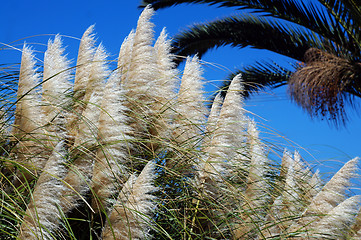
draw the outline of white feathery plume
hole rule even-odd
[[[84,112],[89,107],[88,111],[96,111],[93,113],[91,112],[87,113],[98,117],[100,113],[100,101],[102,97],[103,91],[105,85],[105,81],[109,74],[109,70],[107,64],[106,58],[108,56],[102,44],[100,44],[96,50],[91,64],[88,64],[88,70],[90,73],[88,77],[88,81],[85,87],[84,91],[84,95],[81,104]],[[86,123],[82,119],[78,120],[81,123],[78,123],[79,128]],[[91,118],[96,122],[90,123],[95,126],[98,120],[98,119],[94,117]],[[74,127],[72,131],[81,131],[75,127]],[[85,115],[83,111],[84,118],[85,116],[85,121],[89,121]],[[77,136],[78,132],[73,132],[75,133],[71,134]],[[91,103],[91,97],[95,98]],[[89,104],[93,104],[93,106],[88,106]],[[77,113],[80,114],[80,112]]]
[[[124,40],[122,44],[119,52],[118,63],[118,69],[119,73],[121,76],[122,81],[126,81],[126,77],[128,73],[131,62],[132,56],[133,55],[132,51],[134,42],[134,39],[135,33],[133,29],[129,34]]]
[[[202,76],[203,71],[200,64],[197,56],[192,58],[188,57],[185,66],[178,95],[176,110],[177,115],[175,119],[174,128],[174,137],[177,142],[184,143],[190,140],[192,144],[197,141],[196,137],[202,132],[201,128],[205,125],[206,117],[208,111],[204,104],[205,101],[204,96],[203,86],[204,84]]]
[[[16,161],[20,162],[34,174],[36,175],[36,172],[41,170],[44,166],[48,157],[47,151],[42,143],[40,143],[38,139],[44,138],[45,132],[43,127],[44,115],[41,108],[41,99],[37,89],[37,87],[40,82],[40,77],[38,73],[36,73],[35,62],[33,52],[30,48],[24,45],[22,56],[18,86],[18,100],[16,106],[13,133],[14,138],[18,141],[17,147],[14,152],[16,153]],[[21,178],[16,180],[15,185],[18,185],[19,181],[23,181],[23,176],[18,176]],[[30,179],[32,174],[24,173],[26,179]]]
[[[298,195],[299,199],[296,201],[301,204],[299,204],[298,209],[301,209],[302,204],[304,206],[309,204],[312,198],[310,200],[309,192],[312,188],[313,187],[311,182],[313,175],[311,171],[305,164],[302,160],[301,156],[298,151],[295,151],[294,156],[294,167],[293,165],[294,173],[294,178],[297,184],[294,188],[298,190],[296,191],[300,193],[302,192],[304,194]],[[315,180],[314,178],[313,181]]]
[[[35,113],[40,107],[40,99],[39,95],[37,91],[37,87],[40,82],[40,76],[37,72],[37,68],[35,66],[36,63],[34,59],[33,50],[29,47],[24,44],[22,55],[17,95],[18,100],[16,106],[14,127],[14,136],[17,132],[21,136],[27,134],[31,132],[35,129],[39,127],[42,122],[42,111],[37,112],[37,114],[28,116],[24,112],[25,110],[29,114]],[[32,110],[28,110],[29,107]]]
[[[346,163],[330,180],[315,197],[312,201],[305,214],[306,215],[313,212],[325,214],[332,210],[334,207],[345,199],[345,192],[351,184],[350,180],[357,175],[355,173],[358,169],[357,165],[358,161],[358,158],[354,158]]]
[[[163,123],[159,117],[159,105],[163,104],[158,100],[164,93],[161,79],[159,79],[159,73],[157,67],[157,57],[155,49],[152,46],[154,36],[153,29],[153,23],[150,22],[150,18],[154,15],[154,10],[148,5],[143,11],[139,18],[134,38],[130,38],[126,43],[124,50],[130,49],[128,42],[134,42],[130,53],[124,53],[132,56],[128,65],[129,57],[120,58],[118,63],[121,69],[127,71],[123,74],[121,83],[127,97],[126,106],[129,110],[129,116],[131,116],[131,125],[135,130],[134,134],[136,134],[143,139],[152,140],[161,132],[169,127],[162,127]],[[158,145],[153,141],[149,141],[146,146],[150,149],[155,150]],[[120,53],[120,56],[125,54]]]
[[[124,94],[120,84],[119,85],[120,77],[118,71],[115,71],[109,79],[104,91],[104,95],[101,106],[102,111],[101,111],[99,119],[99,141],[102,147],[97,150],[92,179],[93,185],[92,187],[94,192],[95,197],[92,204],[94,209],[99,209],[101,205],[107,209],[109,197],[114,194],[117,185],[123,184],[128,176],[126,168],[126,163],[129,159],[128,153],[131,148],[130,136],[131,128],[127,124],[129,120],[126,116],[125,113],[127,109],[124,105]]]
[[[88,65],[88,70],[90,73],[87,85],[85,88],[84,103],[85,108],[82,113],[82,117],[78,123],[78,127],[75,140],[74,147],[81,147],[86,148],[97,144],[97,137],[98,123],[101,110],[101,102],[103,97],[103,93],[106,79],[109,74],[109,71],[106,65],[106,60],[107,55],[102,45],[100,44],[95,53],[92,63]]]
[[[278,187],[275,190],[279,192],[281,194],[280,198],[284,199],[281,197],[284,192],[285,188],[285,184],[287,176],[290,174],[289,171],[289,167],[294,164],[294,161],[290,152],[286,149],[284,149],[280,168],[279,179],[276,179],[276,184],[274,185]],[[275,201],[273,205],[277,204],[276,203],[276,201]],[[269,215],[272,214],[272,211],[271,211]],[[278,206],[274,206],[277,208],[278,208]],[[281,200],[281,204],[282,202],[283,200]]]
[[[282,178],[286,176],[288,171],[289,166],[291,165],[293,161],[292,157],[290,153],[287,149],[284,149],[283,155],[282,158],[280,173],[280,177]],[[282,186],[278,186],[281,188],[282,190]]]
[[[229,87],[222,106],[214,133],[211,140],[210,146],[206,149],[209,156],[206,162],[202,163],[199,173],[199,185],[202,190],[214,199],[220,197],[219,194],[225,195],[226,187],[224,186],[224,179],[231,176],[233,171],[238,172],[241,168],[244,173],[245,161],[241,152],[245,152],[245,131],[246,127],[243,106],[243,99],[242,94],[243,86],[241,82],[241,75],[237,75],[233,79]],[[240,221],[235,223],[233,231],[235,238],[238,238],[249,230],[244,224]],[[236,199],[238,207],[240,199]]]
[[[60,36],[56,35],[53,41],[51,40],[48,41],[48,47],[45,53],[44,58],[43,83],[43,98],[48,105],[44,106],[44,111],[47,117],[47,122],[54,118],[58,111],[53,112],[59,105],[62,107],[64,103],[66,91],[69,91],[72,87],[70,82],[71,78],[71,73],[69,70],[70,66],[70,62],[64,54],[64,48],[62,48],[62,41]]]
[[[319,170],[317,170],[313,175],[310,180],[308,185],[308,189],[305,189],[305,199],[310,201],[321,191],[322,187],[322,183],[321,179],[319,175]]]
[[[230,85],[223,103],[223,106],[220,112],[218,122],[209,146],[207,149],[208,159],[199,165],[199,180],[198,184],[201,189],[214,197],[218,194],[219,188],[221,186],[216,187],[223,182],[222,178],[230,176],[230,168],[233,163],[233,158],[237,156],[235,153],[241,145],[244,128],[243,118],[243,114],[241,91],[242,87],[241,82],[241,76],[237,75],[232,81]]]
[[[180,154],[179,158],[172,158],[167,163],[167,167],[172,168],[175,166],[182,168],[182,173],[187,174],[188,171],[193,170],[191,166],[199,167],[198,162],[194,155],[189,154],[189,148],[194,148],[199,146],[201,142],[201,138],[204,128],[208,111],[204,104],[205,101],[203,87],[204,84],[202,76],[203,71],[198,58],[196,56],[192,58],[188,57],[184,69],[177,100],[176,99],[174,110],[174,116],[170,126],[170,135],[171,141],[183,150],[184,155]]]
[[[74,94],[73,98],[74,104],[72,111],[69,115],[68,126],[68,130],[70,138],[74,138],[78,131],[77,124],[82,113],[85,108],[83,102],[88,82],[90,81],[90,77],[93,58],[96,50],[95,47],[95,41],[93,32],[94,28],[94,24],[85,31],[81,39],[78,54],[76,70],[74,82]]]
[[[289,165],[287,174],[286,176],[284,190],[282,194],[283,198],[283,204],[285,204],[286,208],[285,212],[284,210],[284,216],[285,214],[292,215],[298,212],[296,211],[301,209],[299,204],[302,204],[300,197],[300,193],[297,178],[297,171],[298,161],[294,160],[293,160],[291,164]]]
[[[292,221],[286,221],[286,219],[292,219],[300,211],[302,203],[300,197],[296,175],[295,169],[296,162],[291,156],[289,152],[285,150],[283,155],[282,164],[285,170],[287,170],[285,177],[285,181],[283,189],[280,196],[277,197],[273,203],[272,207],[267,217],[267,221],[270,222],[271,226],[266,226],[263,231],[264,236],[270,238],[278,235],[284,229],[285,229],[293,223]],[[280,224],[274,224],[274,222],[278,222]]]
[[[81,122],[79,122],[79,130],[74,143],[74,148],[84,148],[80,151],[86,151],[86,148],[97,146],[98,128],[99,118],[101,110],[101,103],[103,95],[103,92],[94,92],[90,98],[86,108],[83,112]]]
[[[156,117],[155,128],[154,130],[156,134],[159,134],[161,138],[168,137],[170,127],[170,123],[174,114],[173,110],[175,102],[175,91],[179,73],[175,66],[174,59],[174,55],[170,53],[171,49],[171,41],[167,39],[167,35],[165,29],[163,29],[154,46],[156,56],[157,72],[156,82],[157,87],[153,90],[157,91],[155,95],[154,109]]]
[[[321,185],[322,183],[317,170],[312,176],[311,171],[302,163],[300,155],[296,152],[293,160],[291,157],[291,165],[289,165],[288,170],[286,177],[285,183],[284,190],[282,194],[285,199],[283,205],[285,206],[283,212],[283,216],[291,218],[301,213],[310,203],[313,198],[321,189]],[[285,225],[289,226],[291,224],[296,225],[288,220]]]
[[[94,92],[86,108],[83,113],[82,119],[79,125],[79,129],[74,142],[74,149],[72,154],[75,159],[71,166],[69,171],[64,180],[67,184],[67,185],[63,193],[64,198],[61,206],[64,213],[66,213],[73,208],[76,207],[76,203],[81,197],[85,193],[89,190],[89,186],[92,176],[95,157],[95,148],[98,144],[97,138],[98,136],[98,124],[100,112],[100,102],[102,98],[102,94]]]
[[[94,146],[97,142],[97,132],[99,117],[101,110],[100,106],[103,95],[103,92],[106,78],[110,74],[106,64],[105,58],[106,60],[107,55],[102,45],[99,45],[94,56],[93,62],[89,66],[89,70],[90,74],[85,94],[84,99],[85,108],[82,114],[82,119],[79,120],[74,147],[87,147]]]
[[[78,121],[77,128],[73,127],[72,135],[75,136],[73,155],[76,158],[71,167],[71,169],[64,180],[69,185],[64,192],[64,200],[62,206],[63,210],[65,213],[74,207],[83,194],[89,190],[90,181],[92,177],[94,161],[96,152],[96,147],[98,147],[98,128],[99,118],[101,111],[101,101],[103,97],[103,92],[105,80],[109,74],[109,71],[106,62],[107,55],[103,46],[100,44],[92,57],[93,40],[90,34],[93,28],[89,28],[84,35],[82,40],[85,39],[84,46],[81,45],[80,49],[84,50],[84,56],[80,58],[82,61],[89,60],[91,56],[93,61],[91,63],[87,63],[82,70],[87,72],[88,74],[82,78],[88,82],[83,82],[79,80],[81,84],[86,83],[84,87],[83,104],[85,108],[82,112],[82,117]],[[81,75],[86,73],[80,71]]]
[[[290,191],[296,191],[303,194],[298,194],[298,198],[295,203],[299,203],[297,207],[298,211],[309,204],[313,198],[321,189],[321,180],[318,176],[317,172],[313,174],[311,170],[307,167],[303,161],[302,162],[301,155],[295,150],[294,157],[294,164],[293,168],[294,174],[294,178],[297,184],[292,188],[296,189]]]
[[[345,200],[345,193],[347,189],[351,184],[350,180],[357,175],[355,173],[358,169],[357,165],[358,161],[358,158],[354,158],[346,163],[326,184],[318,194],[314,197],[304,213],[302,215],[300,221],[292,225],[291,229],[296,230],[306,226],[311,229],[322,215],[327,214],[340,203]]]
[[[212,105],[208,118],[207,123],[207,131],[211,133],[212,133],[215,131],[219,117],[224,99],[221,94],[222,93],[218,93],[214,99]]]
[[[96,50],[93,59],[92,63],[90,65],[90,72],[89,79],[84,89],[85,89],[85,93],[83,101],[84,101],[84,104],[87,104],[91,97],[93,93],[98,94],[102,93],[105,83],[106,78],[108,77],[110,72],[107,64],[107,60],[108,54],[107,54],[105,49],[101,43]]]
[[[171,52],[171,40],[167,39],[167,35],[165,27],[160,34],[154,46],[156,56],[156,60],[158,73],[157,82],[158,80],[159,89],[155,89],[158,91],[158,97],[156,105],[156,110],[160,111],[160,110],[170,106],[170,104],[174,99],[177,77],[179,73],[175,66],[174,60],[175,56]]]
[[[25,213],[23,221],[20,227],[20,232],[18,238],[23,240],[42,239],[54,239],[52,234],[59,226],[60,220],[62,215],[58,207],[61,201],[61,194],[64,187],[61,180],[64,176],[66,172],[65,162],[67,153],[64,147],[64,142],[62,141],[57,144],[45,166],[44,169],[37,182],[34,190],[31,196],[30,202]]]
[[[298,178],[299,188],[305,189],[308,189],[309,187],[309,182],[311,179],[313,174],[312,173],[302,160],[301,156],[298,151],[295,151],[294,156],[295,163],[294,168],[296,176],[297,180]]]
[[[317,237],[317,236],[322,237],[329,239],[345,240],[350,238],[347,237],[352,225],[355,222],[357,213],[360,209],[360,201],[361,195],[357,195],[349,198],[344,201],[335,207],[324,217],[318,222],[316,222],[314,227],[311,231],[311,235]]]
[[[250,237],[251,230],[255,226],[244,225],[244,222],[249,222],[254,221],[258,225],[262,225],[266,217],[265,206],[270,198],[267,190],[269,186],[266,177],[269,161],[264,152],[264,148],[259,139],[259,133],[256,127],[255,121],[249,118],[248,125],[248,140],[250,147],[249,153],[251,158],[250,165],[248,171],[247,185],[242,198],[236,200],[243,202],[239,218],[242,219],[237,227],[234,231],[234,235],[238,238],[246,235]],[[249,211],[252,211],[252,216],[249,215]],[[241,212],[245,210],[245,213]]]
[[[245,136],[244,132],[246,128],[244,115],[243,104],[243,99],[240,92],[244,89],[241,83],[241,75],[237,75],[232,81],[230,85],[225,98],[223,104],[222,108],[220,112],[218,121],[211,142],[209,149],[210,159],[214,158],[219,159],[219,162],[229,161],[228,165],[229,164],[233,164],[238,151],[242,148],[244,148]]]
[[[78,54],[76,72],[75,76],[74,85],[75,96],[76,100],[81,100],[85,93],[85,89],[87,89],[87,85],[89,80],[90,75],[89,66],[92,62],[95,51],[95,45],[94,32],[93,34],[94,28],[94,24],[85,31],[81,39]],[[76,93],[80,91],[82,93]]]
[[[18,99],[22,97],[25,99],[29,97],[30,99],[31,94],[35,94],[37,85],[40,83],[40,75],[37,73],[36,62],[34,58],[33,50],[25,44],[24,44],[22,52],[19,80],[19,84],[17,93]]]
[[[154,169],[155,165],[153,162],[149,161],[136,179],[134,175],[124,184],[123,188],[111,213],[107,224],[103,232],[102,240],[118,239],[116,240],[139,239],[151,239],[149,232],[152,226],[152,217],[155,207],[154,201],[156,197],[150,193],[158,190],[153,185],[153,181],[155,176]]]
[[[127,106],[133,113],[134,120],[136,123],[137,132],[143,132],[146,118],[154,112],[152,112],[155,100],[157,88],[156,77],[156,62],[154,50],[152,44],[154,36],[153,29],[153,25],[150,20],[154,13],[154,10],[148,6],[143,11],[139,18],[136,31],[134,37],[134,41],[131,53],[125,53],[132,55],[130,65],[126,74],[126,78],[122,80],[122,86],[126,91],[126,95],[129,100]]]
[[[219,117],[214,135],[212,141],[212,146],[220,146],[221,153],[220,157],[224,160],[227,159],[231,159],[232,162],[235,157],[239,157],[237,152],[245,151],[245,140],[246,120],[244,116],[243,101],[242,90],[243,92],[243,86],[242,82],[241,75],[236,75],[233,79],[230,85],[224,100],[223,105]],[[240,163],[234,163],[238,165]]]
[[[250,147],[250,151],[251,159],[248,176],[247,188],[245,192],[245,197],[247,201],[251,201],[252,207],[260,208],[269,200],[269,196],[267,196],[267,189],[269,185],[266,179],[266,175],[269,168],[268,164],[269,162],[268,158],[265,155],[263,147],[259,139],[259,133],[256,127],[254,120],[250,120],[248,123],[248,132]]]
[[[215,132],[219,116],[222,106],[223,100],[223,96],[222,98],[221,93],[218,93],[214,99],[212,105],[207,121],[206,128],[206,135],[204,140],[203,141],[203,148],[207,148],[210,144],[211,138],[214,133]]]
[[[46,119],[44,119],[46,124],[52,124],[47,129],[50,135],[56,136],[59,139],[64,139],[67,133],[65,129],[66,125],[67,113],[61,110],[70,106],[70,102],[66,95],[67,91],[71,90],[72,86],[70,82],[71,78],[71,73],[69,70],[70,62],[64,54],[64,48],[62,48],[61,36],[56,35],[54,40],[48,40],[48,47],[44,57],[43,84],[43,91],[42,96],[45,103],[43,107]],[[50,144],[55,146],[56,144]]]
[[[94,56],[94,60],[90,66],[90,72],[88,84],[84,98],[86,106],[82,114],[82,118],[78,124],[78,130],[74,144],[74,148],[82,147],[80,148],[94,147],[97,143],[97,137],[99,117],[101,112],[101,107],[100,107],[103,96],[103,93],[106,79],[109,74],[109,71],[106,65],[106,60],[107,55],[102,45],[99,45]]]
[[[176,80],[179,73],[174,62],[175,56],[171,52],[171,41],[168,37],[164,27],[154,45],[155,52],[157,57],[157,63],[160,79],[161,85],[165,92],[162,94],[168,94],[174,91],[176,84]]]

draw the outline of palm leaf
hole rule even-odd
[[[249,15],[241,17],[237,16],[229,17],[204,24],[198,24],[174,36],[173,45],[175,54],[182,55],[189,55],[198,54],[200,57],[210,49],[228,45],[241,48],[249,46],[259,49],[265,49],[302,61],[304,53],[311,47],[323,48],[325,41],[323,41],[315,34],[301,28],[267,20],[266,18]]]
[[[244,86],[244,96],[248,97],[261,91],[267,88],[274,89],[286,85],[289,78],[292,73],[292,71],[288,69],[281,66],[274,62],[271,63],[267,62],[256,62],[255,64],[239,70],[235,72],[230,74],[226,79],[233,79],[236,75],[241,74]],[[222,93],[227,91],[229,85],[229,81],[224,81],[221,87]]]
[[[342,25],[332,17],[334,16],[323,9],[322,9],[317,5],[310,3],[307,4],[301,1],[287,0],[250,0],[244,1],[240,0],[236,1],[232,0],[143,0],[141,7],[151,4],[154,9],[164,8],[184,3],[216,5],[220,7],[236,7],[241,10],[244,9],[250,9],[262,15],[275,17],[281,19],[297,24],[313,31],[339,44],[345,43],[345,37]]]
[[[289,0],[249,0],[245,1],[241,0],[236,1],[232,0],[143,0],[140,6],[141,7],[151,4],[154,9],[164,8],[184,3],[193,4],[201,4],[216,5],[220,7],[235,7],[241,10],[246,9],[252,10],[258,14],[277,18],[302,26],[322,36],[334,43],[326,46],[336,48],[339,56],[341,51],[339,49],[343,49],[359,56],[361,51],[359,47],[361,42],[358,29],[361,24],[361,8],[352,0],[337,1],[333,0],[320,0],[320,4],[315,4],[311,2],[306,3],[301,1]]]
[[[325,6],[335,20],[344,30],[343,35],[348,39],[347,43],[349,44],[343,46],[357,56],[360,57],[361,43],[361,37],[359,32],[361,24],[361,10],[360,6],[357,6],[355,2],[351,0],[347,1],[323,0],[318,1]]]

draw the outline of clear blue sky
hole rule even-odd
[[[68,57],[75,62],[79,39],[86,28],[96,23],[95,31],[97,32],[98,42],[102,42],[110,54],[112,59],[116,58],[122,41],[135,26],[140,12],[137,8],[138,0],[125,1],[95,0],[84,1],[70,0],[56,1],[34,0],[20,0],[18,1],[2,1],[0,12],[0,42],[13,45],[20,48],[27,36],[26,43],[35,44],[35,48],[40,51],[38,57],[42,60],[42,55],[49,36],[35,36],[43,34],[60,34],[73,37],[65,38],[64,41],[67,46]],[[268,141],[275,143],[280,142],[290,149],[294,150],[291,145],[304,147],[312,156],[301,149],[302,156],[310,162],[315,162],[313,155],[324,166],[331,166],[330,171],[336,171],[342,163],[356,156],[361,156],[360,144],[361,128],[361,117],[356,114],[352,114],[346,128],[338,129],[329,126],[328,122],[317,120],[311,120],[307,114],[289,100],[284,88],[270,93],[264,93],[246,102],[246,109],[261,117],[254,117],[266,127],[260,127],[261,132],[275,132],[271,134],[261,134]],[[233,9],[220,9],[198,5],[181,5],[173,8],[158,11],[152,21],[156,24],[156,36],[165,26],[171,36],[181,29],[195,22],[202,22],[231,14]],[[261,58],[279,61],[279,56],[268,52],[249,49],[232,49],[227,47],[211,51],[202,60],[222,66],[221,69],[210,64],[205,66],[205,78],[212,83],[218,82],[227,76],[229,70],[247,65]],[[20,62],[20,52],[13,50],[1,50],[0,55],[0,63]],[[207,87],[207,91],[214,91],[214,88]],[[283,137],[293,142],[283,141]]]

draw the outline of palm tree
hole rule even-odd
[[[360,33],[361,25],[361,6],[354,0],[320,0],[306,1],[284,0],[143,0],[141,6],[151,4],[154,9],[164,8],[184,3],[215,5],[219,7],[235,8],[240,10],[241,15],[231,16],[203,24],[197,24],[176,34],[173,41],[174,53],[178,55],[188,55],[197,54],[201,56],[211,49],[222,46],[229,45],[233,47],[243,48],[248,46],[259,49],[266,49],[295,60],[287,67],[281,66],[275,62],[258,62],[232,73],[230,78],[242,72],[248,95],[266,87],[273,88],[288,85],[288,91],[292,99],[308,112],[311,116],[325,118],[337,124],[344,124],[347,117],[344,108],[345,103],[352,104],[355,97],[361,97],[361,84],[360,80],[361,68],[361,37]],[[252,10],[246,13],[241,10]]]

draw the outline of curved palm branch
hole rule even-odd
[[[262,15],[274,17],[285,20],[304,27],[327,38],[340,44],[344,42],[344,37],[343,26],[337,21],[338,17],[331,13],[322,10],[314,4],[310,3],[306,4],[302,1],[288,0],[250,0],[246,1],[242,0],[169,0],[143,0],[141,7],[151,4],[154,9],[164,8],[184,3],[216,5],[220,7],[235,7],[241,10],[244,9],[250,9]],[[332,1],[324,1],[329,3],[324,6],[333,5]],[[346,14],[345,8],[338,7],[343,10],[341,13]]]
[[[244,96],[248,97],[253,94],[257,93],[268,88],[272,89],[280,87],[286,85],[288,80],[292,74],[292,70],[283,67],[274,62],[271,63],[267,62],[256,62],[256,64],[238,70],[230,74],[226,79],[233,79],[236,75],[241,74],[243,79],[247,79],[247,82],[244,83]],[[221,87],[222,94],[225,93],[228,88],[229,84],[225,81]]]
[[[311,47],[316,46],[321,49],[326,43],[321,40],[317,35],[311,35],[308,31],[301,28],[293,27],[283,24],[269,21],[265,18],[248,15],[243,17],[234,16],[215,21],[208,23],[195,25],[188,29],[174,36],[173,41],[174,53],[178,55],[190,55],[197,54],[201,56],[209,50],[213,48],[229,45],[242,48],[249,46],[259,49],[266,49],[289,57],[297,60],[302,61],[305,51]]]
[[[349,41],[349,48],[354,48],[356,51],[352,53],[359,56],[360,52],[361,40],[360,32],[361,20],[361,7],[359,2],[358,4],[353,0],[344,0],[340,1],[330,0],[319,0],[320,3],[327,9],[330,14],[342,27],[344,29],[344,33],[347,37]]]

